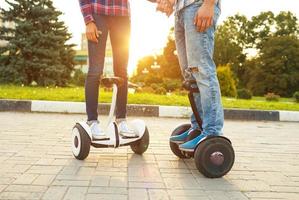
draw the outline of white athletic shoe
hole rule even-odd
[[[118,126],[119,134],[124,137],[131,138],[138,137],[138,136],[135,132],[134,130],[130,129],[126,121],[127,120],[123,120],[117,121],[116,119],[116,122]]]
[[[100,128],[99,123],[98,121],[90,121],[86,123],[90,126],[90,129],[94,140],[95,139],[101,140],[104,139],[109,139],[108,135],[107,137],[106,135],[102,129]]]

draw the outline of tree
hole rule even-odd
[[[174,39],[174,32],[173,27],[170,31],[167,44],[164,48],[162,55],[152,56],[146,56],[139,60],[137,66],[136,74],[130,79],[134,82],[141,82],[145,83],[145,85],[149,86],[154,83],[162,83],[164,78],[167,83],[167,79],[182,79],[178,58],[176,54],[176,47]]]
[[[164,49],[163,54],[163,55],[158,58],[158,62],[161,68],[161,72],[163,75],[163,77],[173,79],[180,79],[182,78],[181,74],[181,70],[179,64],[178,58],[176,52],[176,46],[174,38],[174,31],[173,27],[170,31],[168,38],[168,41]]]
[[[257,16],[252,17],[252,19],[248,23],[247,33],[248,32],[246,39],[247,47],[252,48],[256,48],[258,51],[262,49],[264,44],[267,40],[273,36],[299,35],[298,34],[299,29],[298,24],[298,20],[296,16],[290,12],[280,12],[276,17],[272,12],[263,12]]]
[[[255,95],[264,95],[265,93],[272,92],[281,96],[287,96],[289,97],[293,95],[293,93],[299,90],[299,41],[298,37],[285,35],[283,36],[273,36],[269,38],[263,45],[263,47],[260,52],[260,57],[256,58],[256,66],[251,69],[249,73],[250,78],[247,87],[252,90]]]
[[[217,74],[221,90],[221,94],[224,96],[232,97],[236,97],[237,96],[236,83],[230,68],[229,66],[219,66],[217,69]]]
[[[30,85],[33,81],[42,86],[49,85],[54,85],[63,86],[67,84],[74,67],[73,57],[74,57],[73,45],[65,44],[71,37],[64,24],[57,19],[62,14],[55,9],[51,0],[4,0],[9,6],[9,10],[1,9],[1,19],[4,21],[9,21],[14,23],[14,27],[0,27],[0,40],[9,41],[7,46],[0,48],[0,82],[5,83],[12,83]]]
[[[233,72],[236,79],[238,79],[237,82],[239,82],[239,77],[242,76],[244,70],[242,67],[246,59],[246,55],[244,51],[246,43],[245,38],[247,33],[246,29],[248,21],[246,17],[241,15],[237,15],[233,17],[230,17],[222,24],[216,29],[215,44],[214,59],[217,66],[222,66],[229,65]]]

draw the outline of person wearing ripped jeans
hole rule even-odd
[[[223,109],[221,101],[221,93],[216,71],[216,66],[213,59],[215,30],[217,22],[221,12],[220,8],[221,0],[159,0],[158,9],[168,15],[174,10],[175,12],[175,39],[178,56],[183,78],[186,80],[195,80],[200,93],[194,93],[194,96],[197,109],[203,121],[201,134],[192,140],[183,143],[191,131],[200,129],[194,115],[191,116],[191,128],[187,131],[177,136],[172,136],[170,140],[178,143],[183,142],[179,147],[182,150],[192,152],[200,141],[205,137],[209,135],[222,135],[224,119]]]

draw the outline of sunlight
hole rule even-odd
[[[131,15],[132,27],[131,39],[130,58],[128,71],[130,75],[133,73],[136,68],[137,63],[139,59],[147,55],[156,54],[161,52],[166,43],[168,34],[170,29],[173,24],[173,17],[168,18],[161,13],[155,11],[155,4],[147,2],[146,0],[142,1],[138,0],[132,0],[131,3],[132,17]]]

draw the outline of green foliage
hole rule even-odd
[[[298,20],[296,16],[290,12],[280,12],[276,17],[272,12],[263,12],[256,16],[252,17],[251,21],[248,21],[246,32],[247,32],[246,40],[247,46],[252,48],[263,49],[264,45],[271,37],[278,36],[293,36],[298,35],[299,26],[298,25]]]
[[[160,88],[156,88],[155,93],[155,94],[159,94],[164,95],[167,93],[166,89],[162,87],[158,87]]]
[[[293,97],[298,104],[299,102],[299,91],[298,91],[294,93],[293,96]]]
[[[273,36],[264,43],[263,47],[260,52],[260,57],[256,58],[255,61],[256,65],[252,67],[249,71],[248,77],[250,77],[247,86],[255,95],[261,95],[270,92],[278,94],[284,96],[290,97],[294,92],[299,90],[299,39],[294,36]]]
[[[245,40],[244,38],[246,33],[244,32],[246,24],[248,23],[247,18],[244,16],[236,15],[236,16],[228,18],[223,24],[219,25],[215,34],[215,43],[214,60],[217,66],[221,66],[229,64],[232,65],[242,63],[247,56],[243,53],[243,48],[245,44]]]
[[[169,79],[165,78],[167,79],[163,79],[163,86],[167,91],[171,92],[177,89],[181,88],[182,84],[182,81],[179,79],[171,79],[167,78]]]
[[[136,92],[141,93],[155,93],[155,90],[151,87],[143,87],[141,88]]]
[[[278,102],[280,97],[281,96],[274,94],[276,93],[267,93],[265,96],[266,101],[274,101]]]
[[[298,75],[298,71],[295,66],[298,61],[295,55],[299,50],[297,47],[297,42],[299,30],[298,18],[290,12],[280,12],[277,16],[270,12],[263,12],[258,15],[248,19],[244,16],[238,14],[227,19],[223,24],[218,27],[215,39],[215,51],[214,58],[217,65],[225,65],[229,64],[237,80],[238,88],[246,88],[251,90],[256,95],[262,95],[268,92],[274,92],[284,96],[291,96],[294,91],[298,90],[298,84],[297,80]],[[246,53],[255,51],[256,55],[248,58]],[[290,43],[293,43],[289,48]]]
[[[220,86],[221,90],[221,94],[224,96],[232,97],[236,97],[237,94],[235,81],[233,75],[229,66],[222,66],[217,68],[217,73]]]
[[[69,101],[84,102],[84,87],[63,87],[65,88],[57,87],[23,87],[19,86],[7,85],[0,85],[0,99],[26,99],[39,100],[62,101]],[[299,104],[294,102],[293,99],[282,98],[279,102],[266,102],[264,97],[255,97],[251,100],[247,100],[227,98],[223,97],[222,100],[224,108],[238,108],[249,109],[272,110],[290,110],[299,111]],[[184,95],[178,95],[174,94],[168,95],[159,95],[151,93],[137,93],[128,95],[128,103],[131,104],[165,105],[184,106],[190,106],[190,104],[187,95],[187,91],[181,90]],[[101,88],[100,94],[100,98],[101,103],[107,103],[111,102],[112,92],[106,92]]]
[[[252,92],[249,90],[242,88],[244,89],[241,89],[237,90],[237,98],[240,99],[252,99]]]
[[[232,72],[228,72],[233,79],[222,78],[222,73],[219,77],[221,84],[223,95],[236,96],[236,92],[235,87],[248,89],[255,95],[263,95],[269,92],[273,92],[282,96],[291,97],[294,92],[299,90],[299,64],[299,47],[298,38],[299,30],[297,17],[290,12],[281,12],[275,16],[272,12],[263,12],[249,19],[242,15],[238,14],[229,18],[216,29],[214,59],[217,66],[224,66],[229,65]],[[164,50],[163,55],[146,57],[139,62],[137,73],[132,80],[143,83],[144,85],[149,86],[154,83],[159,84],[165,82],[165,78],[181,80],[180,70],[177,59],[173,37],[173,28],[170,33],[168,42]],[[169,88],[167,85],[162,86],[168,91],[178,87]],[[161,68],[151,68],[156,63]],[[145,68],[147,73],[143,73]]]
[[[86,74],[83,73],[81,69],[76,69],[74,72],[74,74],[71,80],[71,83],[77,86],[84,86],[85,82]]]
[[[163,55],[151,56],[147,56],[143,58],[138,61],[136,73],[131,79],[131,81],[137,83],[141,83],[146,86],[150,86],[155,83],[160,84],[167,79],[181,79],[181,73],[178,60],[176,53],[176,49],[175,45],[173,28],[169,34],[168,41],[163,51]],[[163,87],[167,90],[172,90],[177,86],[172,86],[167,82]]]
[[[63,86],[67,84],[70,79],[74,64],[73,60],[74,52],[72,49],[73,45],[67,45],[66,42],[70,39],[71,35],[67,33],[67,29],[62,21],[61,23],[58,18],[62,14],[55,9],[51,0],[4,0],[9,6],[8,10],[1,9],[0,11],[2,20],[5,21],[13,22],[14,27],[0,27],[0,40],[8,41],[8,45],[0,48],[0,83],[12,83],[30,85],[33,81],[42,86],[51,85],[56,85]]]

